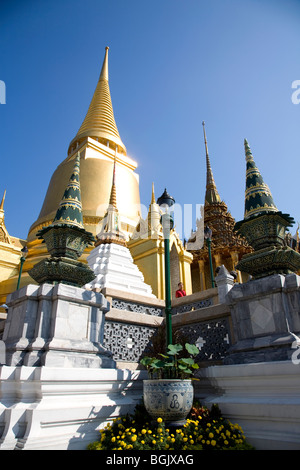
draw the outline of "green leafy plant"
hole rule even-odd
[[[166,354],[159,353],[157,357],[153,357],[147,356],[141,359],[140,363],[147,368],[150,379],[182,379],[190,377],[199,367],[194,359],[199,353],[199,349],[194,345],[185,342],[184,348],[181,344],[172,344],[168,345]],[[190,357],[183,357],[186,355]]]

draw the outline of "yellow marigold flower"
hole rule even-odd
[[[210,441],[208,439],[206,442],[207,445],[210,445]]]
[[[188,438],[186,437],[184,437],[183,440],[183,442],[187,442]]]
[[[227,445],[228,445],[228,441],[226,440],[224,440],[224,444]]]
[[[162,428],[158,428],[157,431],[158,433],[162,433],[163,429],[162,431]]]
[[[155,445],[156,444],[156,440],[154,440],[151,442]]]
[[[212,439],[214,436],[214,435],[211,431],[208,436],[208,437]]]
[[[205,445],[205,440],[204,439],[201,441],[203,445],[204,443]]]
[[[194,444],[194,440],[192,439],[190,440],[190,444],[194,445],[192,444]]]
[[[211,440],[211,445],[214,446],[216,445],[216,441],[215,440]]]
[[[209,423],[206,424],[208,425],[206,426],[211,427],[211,424]]]
[[[141,444],[143,444],[144,446],[145,442],[144,439],[143,441],[142,439]]]
[[[134,442],[136,441],[137,437],[138,436],[134,435],[131,437],[131,441]]]
[[[150,430],[146,431],[150,434],[152,433],[152,430],[148,429]]]
[[[134,433],[137,431],[135,430],[137,429],[133,428],[130,430]]]
[[[162,418],[158,417],[160,418],[157,418],[157,422],[160,423],[163,421]]]
[[[171,442],[174,443],[175,441],[174,436],[172,439],[171,437]]]
[[[117,439],[113,436],[111,439],[111,442],[115,442],[116,440]]]
[[[146,429],[142,429],[141,432],[142,434],[146,434],[147,432],[147,430]]]

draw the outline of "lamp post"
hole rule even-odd
[[[157,203],[160,207],[162,211],[161,222],[163,228],[164,244],[165,275],[165,304],[166,326],[166,332],[167,346],[172,343],[172,330],[171,307],[171,291],[170,268],[170,232],[174,225],[172,214],[170,212],[170,208],[174,205],[175,201],[174,198],[169,195],[165,189],[164,193],[157,199]]]
[[[213,266],[212,262],[211,247],[212,231],[207,225],[204,230],[204,237],[206,241],[208,249],[209,263],[210,267],[210,271],[212,287],[213,289],[215,286],[215,280],[214,282]]]
[[[27,246],[24,246],[21,250],[22,255],[20,259],[20,267],[18,279],[17,286],[17,290],[19,289],[20,285],[21,276],[24,262],[25,262],[26,257],[28,253],[28,249]]]

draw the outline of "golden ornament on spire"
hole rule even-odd
[[[5,189],[2,200],[0,206],[0,210],[2,210],[3,212],[4,208],[4,204],[6,193],[6,189]]]
[[[154,189],[154,182],[152,182],[152,193],[151,200],[151,204],[155,204],[156,203]]]
[[[108,47],[106,47],[104,59],[99,79],[95,91],[85,118],[75,137],[70,144],[69,149],[86,137],[91,137],[112,148],[117,149],[121,153],[126,154],[126,148],[121,139],[117,127],[114,116],[109,84],[108,63]]]
[[[113,175],[111,191],[110,196],[109,205],[115,207],[113,208],[117,209],[117,205],[116,188],[115,180],[116,178],[116,157],[114,160]]]
[[[203,120],[202,124],[203,126],[204,138],[206,154],[207,176],[206,185],[205,204],[221,203],[221,199],[217,190],[212,171],[209,157],[206,137],[205,128],[205,123]]]

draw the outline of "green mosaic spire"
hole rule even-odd
[[[80,156],[79,152],[76,158],[72,174],[70,178],[60,203],[55,217],[53,221],[52,225],[65,224],[75,226],[84,229],[82,211],[81,197],[80,184]]]
[[[274,203],[272,195],[268,185],[264,183],[263,179],[255,163],[247,139],[244,140],[246,163],[246,178],[245,201],[245,208],[244,219],[248,219],[253,216],[271,212],[278,212],[278,210]]]
[[[95,238],[91,232],[87,232],[83,225],[80,185],[80,155],[79,152],[75,160],[74,168],[52,224],[44,227],[35,235],[46,243],[50,257],[42,260],[33,266],[29,273],[32,278],[40,284],[46,282],[51,284],[60,282],[66,284],[81,287],[95,278],[94,272],[84,263],[77,260],[83,253],[86,247],[94,244]]]

